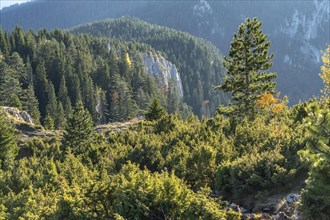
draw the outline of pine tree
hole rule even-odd
[[[64,75],[62,75],[62,76],[59,89],[58,96],[59,101],[62,103],[65,113],[68,114],[70,113],[72,107],[70,99],[68,95],[68,90],[66,85],[66,81]]]
[[[10,52],[11,54],[12,49],[9,36],[8,31],[5,31],[4,36],[4,42],[5,40],[4,46],[5,46],[4,50],[5,56],[9,56]]]
[[[107,93],[107,99],[109,106],[110,121],[116,121],[120,120],[120,106],[119,108],[120,95],[118,91],[118,86],[120,79],[118,63],[118,58],[113,51],[109,55],[110,75],[110,82],[108,86]]]
[[[8,48],[8,47],[5,37],[4,32],[3,34],[1,27],[0,30],[0,51],[3,55],[7,57],[9,53]]]
[[[55,90],[53,85],[51,81],[50,83],[49,81],[47,91],[47,95],[48,99],[46,109],[46,114],[51,116],[52,120],[53,118],[55,122],[56,121],[57,115],[57,101],[55,93]]]
[[[224,64],[227,69],[228,76],[226,77],[223,85],[215,87],[226,92],[231,92],[232,98],[231,104],[227,108],[221,107],[220,112],[228,115],[241,117],[245,115],[253,118],[255,111],[255,103],[262,93],[267,93],[274,94],[275,82],[270,81],[275,78],[277,74],[264,72],[272,66],[271,60],[274,54],[268,54],[270,43],[267,39],[267,35],[263,34],[261,28],[262,23],[255,18],[251,19],[247,18],[245,23],[240,25],[236,34],[235,34],[230,46],[229,56],[225,58]]]
[[[47,94],[46,92],[48,87],[48,83],[47,78],[45,65],[43,61],[37,65],[36,72],[36,84],[35,89],[36,95],[38,99],[39,105],[39,109],[42,117],[45,117],[46,113]]]
[[[16,107],[20,109],[22,109],[22,105],[20,99],[21,94],[22,96],[22,91],[19,80],[15,78],[14,79],[15,72],[13,69],[8,66],[5,62],[1,61],[0,62],[0,105],[7,106]]]
[[[34,123],[36,124],[40,124],[40,113],[38,107],[38,101],[35,95],[34,89],[32,85],[29,85],[27,89],[25,90],[25,94],[23,104],[23,110],[25,110],[29,113],[32,118]]]
[[[94,140],[94,130],[92,118],[90,114],[83,106],[82,102],[79,102],[77,106],[73,109],[71,113],[67,118],[66,123],[67,123],[65,131],[63,138],[63,146],[65,149],[70,148],[74,154],[80,154],[86,152],[90,145]]]
[[[9,58],[7,64],[8,62],[9,67],[12,69],[14,74],[13,73],[12,77],[18,80],[23,84],[23,88],[26,88],[29,83],[29,77],[26,66],[25,67],[24,62],[20,55],[16,52],[14,52]]]
[[[170,113],[174,113],[179,111],[180,98],[177,87],[174,81],[172,80],[170,80],[168,88],[167,103],[167,111]]]
[[[58,129],[64,129],[66,125],[65,113],[62,103],[59,101],[57,105],[56,117],[54,121],[55,127]]]
[[[44,127],[48,130],[53,130],[55,127],[54,123],[54,119],[48,114],[47,114],[44,119],[44,124],[43,122]]]
[[[145,114],[145,119],[150,121],[154,120],[158,120],[159,119],[163,116],[165,115],[165,111],[163,107],[160,105],[160,101],[158,99],[154,99],[148,109],[146,113]]]
[[[10,125],[6,119],[1,109],[0,112],[0,169],[5,169],[9,168],[12,164],[18,152],[18,148],[16,142],[15,133],[15,129]]]

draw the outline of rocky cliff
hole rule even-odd
[[[175,65],[170,62],[160,55],[155,53],[149,52],[144,55],[144,62],[148,73],[154,77],[155,77],[157,82],[160,87],[165,87],[166,91],[167,90],[169,86],[171,81],[174,82],[174,83],[181,98],[183,97],[182,81],[181,80],[180,74],[177,69]]]
[[[0,105],[0,110],[2,110],[8,118],[14,122],[19,123],[25,123],[32,124],[33,126],[33,121],[30,115],[25,111],[20,111],[18,108],[14,107],[1,107]]]

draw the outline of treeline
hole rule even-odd
[[[74,34],[83,33],[87,33],[95,36],[119,38],[129,41],[147,43],[157,50],[163,52],[168,60],[175,64],[180,72],[183,85],[184,100],[188,105],[192,107],[194,113],[199,116],[208,116],[213,115],[219,104],[224,104],[229,100],[223,93],[214,91],[213,86],[221,84],[226,71],[223,66],[223,59],[218,50],[212,45],[206,41],[183,32],[176,31],[172,29],[147,23],[138,19],[132,18],[123,18],[119,19],[106,20],[85,25],[79,26],[71,30]]]
[[[6,31],[0,30],[0,105],[9,106],[15,106],[28,112],[33,118],[37,125],[40,121],[49,128],[64,128],[65,121],[64,116],[70,113],[72,107],[81,101],[91,114],[94,122],[98,124],[113,121],[121,121],[141,115],[153,98],[158,98],[173,112],[182,110],[183,105],[174,84],[170,84],[167,93],[159,90],[154,78],[147,73],[143,60],[143,55],[148,51],[154,51],[149,46],[134,42],[127,43],[120,40],[96,38],[84,35],[76,37],[71,34],[57,30],[50,32],[43,30],[36,33],[31,31],[25,32],[17,26],[10,34]]]

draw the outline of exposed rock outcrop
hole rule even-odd
[[[149,74],[156,78],[158,85],[167,90],[172,79],[173,83],[174,82],[180,97],[183,97],[182,81],[181,80],[180,74],[177,69],[176,66],[167,60],[162,56],[155,53],[149,52],[144,55],[144,62],[147,70]]]
[[[0,107],[0,109],[2,109],[8,118],[14,121],[15,122],[19,122],[24,123],[33,124],[33,121],[30,115],[25,111],[20,111],[18,108],[14,107]]]

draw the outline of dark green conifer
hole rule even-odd
[[[159,99],[154,99],[148,109],[146,113],[145,114],[145,119],[150,121],[155,120],[157,120],[161,118],[165,115],[165,111],[163,107],[160,104],[160,103]]]
[[[270,43],[267,39],[267,35],[263,34],[261,28],[262,23],[255,18],[251,19],[247,18],[245,23],[240,25],[237,32],[235,34],[230,46],[229,56],[225,58],[224,64],[227,69],[227,76],[223,85],[216,87],[216,88],[232,94],[231,103],[227,108],[220,108],[220,112],[233,116],[234,115],[240,117],[246,115],[252,117],[255,112],[255,101],[264,93],[275,94],[275,82],[270,81],[275,78],[277,74],[265,72],[272,66],[271,59],[273,58],[273,54],[269,54],[268,51]]]
[[[66,114],[69,114],[71,110],[72,107],[70,99],[68,95],[68,90],[66,85],[66,81],[64,75],[62,75],[59,89],[58,96],[58,100],[62,103],[63,107],[64,110]]]
[[[32,117],[33,121],[35,124],[39,124],[40,122],[40,113],[38,107],[38,101],[35,95],[34,89],[32,85],[29,85],[25,92],[25,95],[23,105],[23,109],[27,111],[30,115]]]
[[[16,143],[15,130],[9,123],[6,118],[2,110],[0,110],[0,169],[5,169],[9,168],[12,164],[18,152],[18,148]]]
[[[48,114],[47,114],[44,119],[44,123],[43,124],[45,128],[45,129],[49,130],[53,130],[55,127],[54,123],[54,119]]]
[[[39,103],[39,109],[42,117],[45,117],[46,113],[47,95],[48,82],[47,77],[46,71],[45,64],[42,60],[37,66],[36,71],[36,79],[35,90]]]
[[[62,103],[59,101],[57,105],[56,117],[54,123],[56,128],[59,129],[65,129],[66,124],[65,113]]]
[[[63,146],[65,149],[70,148],[74,154],[80,154],[86,152],[90,145],[94,139],[94,130],[92,118],[90,114],[83,106],[82,102],[79,102],[77,106],[73,109],[71,113],[67,118],[66,123],[67,123],[65,131],[63,138]]]
[[[54,121],[56,121],[57,115],[57,99],[55,94],[55,90],[53,85],[51,81],[50,83],[49,81],[47,91],[47,95],[48,99],[46,109],[46,114],[51,116]]]

